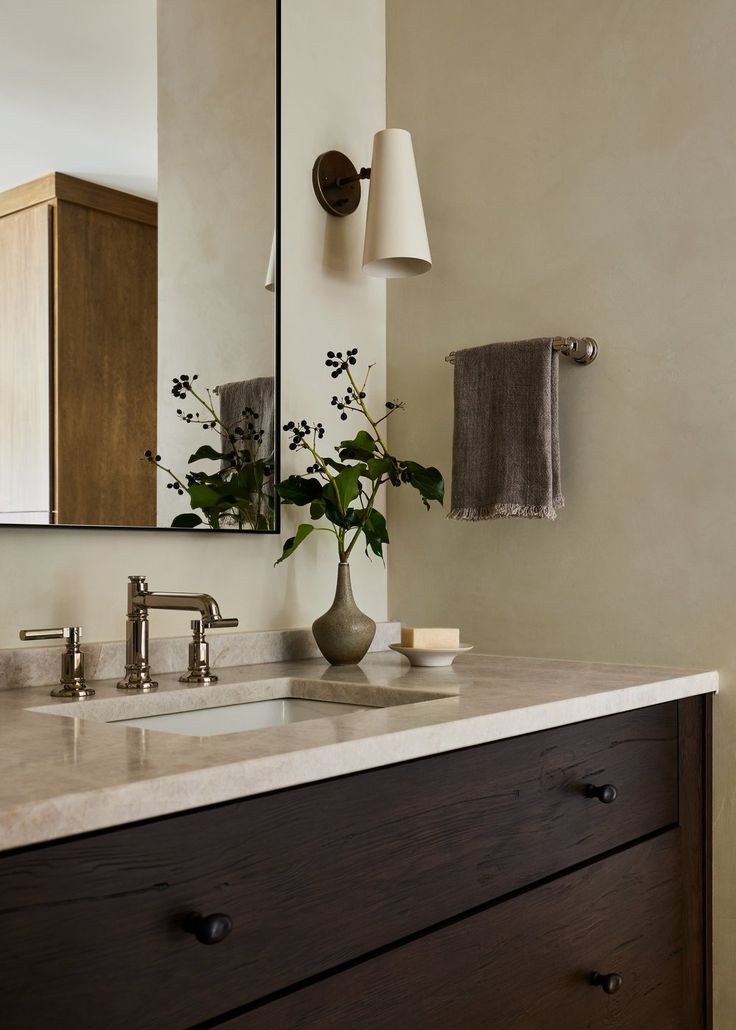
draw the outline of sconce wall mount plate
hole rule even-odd
[[[332,150],[319,155],[314,164],[312,172],[312,180],[314,191],[321,206],[331,215],[343,217],[353,213],[358,208],[361,198],[360,180],[369,178],[369,170],[363,168],[359,173],[348,157],[339,151]]]

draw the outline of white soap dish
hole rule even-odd
[[[472,650],[474,645],[461,645],[456,648],[424,648],[408,647],[398,644],[389,644],[390,648],[406,657],[412,666],[419,667],[447,667],[451,665],[458,654]]]

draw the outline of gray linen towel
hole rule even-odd
[[[247,407],[260,415],[255,427],[264,430],[264,436],[258,452],[259,457],[268,458],[274,451],[274,377],[261,377],[238,382],[227,383],[217,387],[215,392],[220,396],[220,418],[227,425],[242,424],[242,411]],[[227,440],[223,440],[223,444],[227,444]]]
[[[553,349],[551,338],[497,343],[455,352],[454,366],[454,422],[451,519],[476,520],[513,517],[556,519],[556,510],[565,506],[560,481],[558,414],[558,386],[559,354]]]

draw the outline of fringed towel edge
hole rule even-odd
[[[565,507],[564,497],[558,496],[552,504],[540,505],[525,505],[514,503],[499,503],[487,506],[481,506],[458,508],[453,508],[448,514],[448,519],[466,521],[478,521],[516,517],[555,520],[557,516],[557,510]]]

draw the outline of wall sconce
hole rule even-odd
[[[315,162],[312,173],[313,188],[320,204],[330,215],[344,217],[357,210],[361,197],[361,180],[370,179],[363,259],[363,270],[372,277],[395,278],[415,276],[428,271],[432,264],[411,137],[408,131],[401,129],[385,129],[375,134],[371,167],[357,170],[347,156],[338,151],[329,151],[320,155]]]

